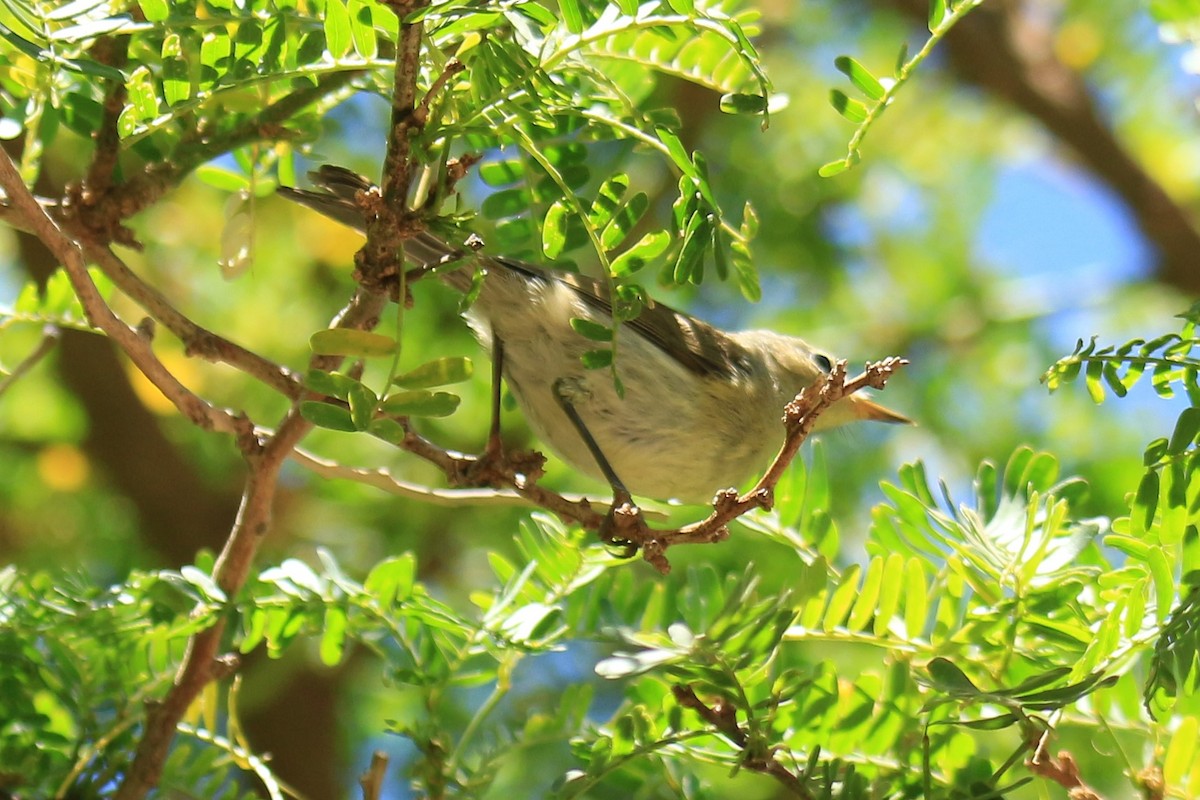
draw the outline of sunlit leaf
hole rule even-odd
[[[830,91],[830,101],[836,111],[851,122],[860,123],[866,120],[868,116],[868,109],[862,102],[849,97],[842,91],[835,89]],[[822,168],[822,175],[836,174],[826,169],[829,165]]]
[[[427,362],[392,379],[395,385],[408,389],[422,389],[458,383],[469,379],[473,374],[473,362],[467,357],[442,357]]]
[[[834,62],[836,68],[848,76],[853,84],[869,98],[873,100],[881,100],[885,93],[884,87],[874,75],[855,59],[849,56],[838,56]]]
[[[406,391],[392,394],[385,398],[380,405],[380,410],[384,413],[399,416],[417,416],[442,417],[452,415],[462,401],[458,396],[444,392]]]
[[[397,343],[393,338],[377,333],[346,328],[333,328],[315,332],[310,338],[310,347],[315,355],[336,355],[358,357],[372,357],[392,355],[396,351]]]
[[[300,414],[308,421],[319,427],[340,431],[351,432],[356,431],[357,427],[348,408],[318,401],[305,401],[300,404]]]
[[[573,317],[570,321],[571,327],[583,337],[593,341],[602,342],[608,342],[613,340],[613,331],[611,327],[583,318]]]

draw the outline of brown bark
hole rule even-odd
[[[223,487],[209,484],[166,436],[158,418],[144,406],[133,389],[113,343],[103,336],[66,330],[56,350],[57,367],[67,388],[74,394],[88,418],[88,434],[82,447],[98,474],[135,509],[144,546],[154,554],[146,564],[176,567],[192,563],[199,548],[219,549],[237,512],[240,466],[230,473],[235,478]],[[334,797],[344,794],[333,757],[339,673],[303,668],[290,672],[267,704],[247,714],[244,724],[257,746],[273,754],[272,768],[285,780],[311,797]],[[18,233],[20,259],[32,280],[45,281],[58,265],[35,237]]]

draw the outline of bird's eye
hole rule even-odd
[[[832,363],[829,357],[820,353],[814,354],[814,360],[821,371],[827,374],[831,372],[832,368]]]

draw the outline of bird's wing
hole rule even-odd
[[[709,324],[659,303],[644,307],[637,317],[623,323],[687,369],[697,375],[730,378],[747,371],[749,360],[741,345]],[[352,228],[365,230],[365,220],[356,196],[375,187],[368,178],[344,168],[326,165],[309,174],[311,181],[325,191],[309,191],[279,186],[278,193]],[[611,316],[612,308],[608,283],[579,274],[547,269],[513,259],[501,257],[489,257],[484,260],[523,274],[533,279],[559,282],[572,288],[585,303],[604,315]],[[427,231],[405,241],[405,255],[427,266],[454,260],[465,254],[463,250]]]

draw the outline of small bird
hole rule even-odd
[[[657,302],[644,308],[636,318],[622,323],[617,335],[616,372],[625,391],[621,397],[608,370],[585,368],[580,356],[598,346],[570,325],[573,317],[611,326],[612,307],[606,282],[498,256],[473,256],[427,231],[404,241],[405,258],[430,269],[447,285],[466,293],[474,280],[472,265],[484,273],[481,289],[465,315],[480,342],[500,360],[501,374],[537,437],[566,462],[584,473],[607,480],[616,493],[696,503],[710,502],[716,491],[738,486],[770,463],[783,442],[783,406],[832,366],[831,358],[800,339],[764,330],[727,332]],[[369,179],[339,167],[325,166],[309,175],[322,192],[279,187],[280,194],[361,231],[367,226],[359,193],[375,190]],[[817,430],[862,420],[909,424],[908,418],[856,393],[837,402],[818,418]]]

